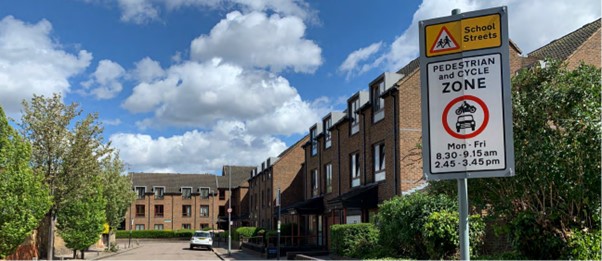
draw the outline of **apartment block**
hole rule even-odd
[[[281,194],[281,205],[287,205],[304,200],[302,175],[304,167],[304,151],[302,147],[308,140],[308,135],[293,145],[276,157],[270,157],[263,162],[256,168],[248,172],[250,215],[250,225],[271,229],[275,229],[277,225],[277,206],[276,201],[279,189]],[[290,223],[295,221],[286,219],[285,222]]]
[[[240,185],[245,181],[248,171],[253,167],[231,167],[225,166],[226,171],[220,176],[208,174],[183,174],[161,173],[129,173],[137,197],[128,209],[121,228],[128,230],[167,230],[190,229],[202,229],[206,227],[211,227],[223,229],[227,228],[227,211],[230,195],[229,183],[231,179],[235,191],[244,190]],[[235,217],[243,221],[244,214],[236,211],[244,209],[244,205],[235,202],[232,206]],[[238,195],[246,196],[239,191]]]

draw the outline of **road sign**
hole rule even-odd
[[[462,14],[463,18],[446,22],[434,23],[426,25],[424,29],[425,39],[425,46],[420,46],[427,49],[426,56],[431,57],[468,51],[489,48],[501,47],[503,41],[502,31],[502,16],[498,13],[494,13],[467,17],[468,16]]]
[[[231,207],[230,209],[229,207],[227,210],[227,213],[231,213],[232,211]]]
[[[423,168],[427,179],[435,180],[483,177],[512,176],[514,167],[509,69],[509,45],[506,8],[501,7],[459,14],[420,22],[420,42],[421,54],[420,61],[422,92],[423,156]]]

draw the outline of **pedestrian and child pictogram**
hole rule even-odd
[[[430,50],[431,53],[437,53],[439,52],[455,50],[460,48],[460,46],[445,26],[443,26],[440,31],[438,36],[437,37]]]

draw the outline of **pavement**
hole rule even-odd
[[[228,255],[228,251],[227,248],[219,247],[214,247],[213,250],[216,255],[222,260],[265,260],[266,258],[260,254],[256,252],[250,250],[236,249],[231,248],[230,255]]]
[[[107,251],[103,249],[90,248],[84,252],[84,260],[98,260],[110,257],[119,254],[127,252],[140,247],[142,245],[136,244],[132,244],[130,248],[119,249],[115,252]],[[71,252],[70,254],[58,255],[54,256],[56,260],[73,260],[73,255]],[[76,259],[81,259],[81,254],[78,250]]]

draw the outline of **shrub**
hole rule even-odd
[[[554,231],[550,225],[542,224],[537,220],[535,215],[529,212],[522,212],[510,222],[510,234],[513,247],[528,259],[539,259],[554,260],[559,259],[565,245],[562,239],[562,235],[560,231]]]
[[[249,238],[250,237],[256,236],[257,232],[261,229],[260,228],[254,227],[240,227],[235,230],[238,235],[241,236]]]
[[[459,212],[441,211],[443,212],[434,212],[429,216],[422,232],[423,239],[430,259],[451,259],[455,257],[459,254],[459,246],[460,242],[459,233]],[[481,217],[477,215],[469,216],[469,236],[471,257],[479,249],[483,242],[485,225]]]
[[[178,230],[174,231],[168,230],[136,230],[131,232],[132,238],[190,238],[193,234],[193,230]],[[124,230],[118,230],[116,233],[116,238],[129,238],[130,234],[130,231]]]
[[[569,237],[565,251],[563,259],[580,260],[601,260],[602,258],[601,252],[602,236],[601,231],[595,230],[590,232],[586,232],[576,231]]]
[[[377,228],[372,223],[363,223],[359,224],[331,225],[331,245],[334,252],[340,256],[358,258],[364,258],[370,254],[378,245],[378,239],[379,233]]]
[[[379,207],[379,212],[377,218],[378,226],[380,230],[379,241],[381,245],[392,255],[398,257],[409,257],[419,259],[427,259],[428,255],[422,239],[422,233],[423,227],[431,213],[444,210],[451,211],[457,208],[455,201],[444,195],[431,195],[419,192],[406,196],[398,196],[382,203]]]

